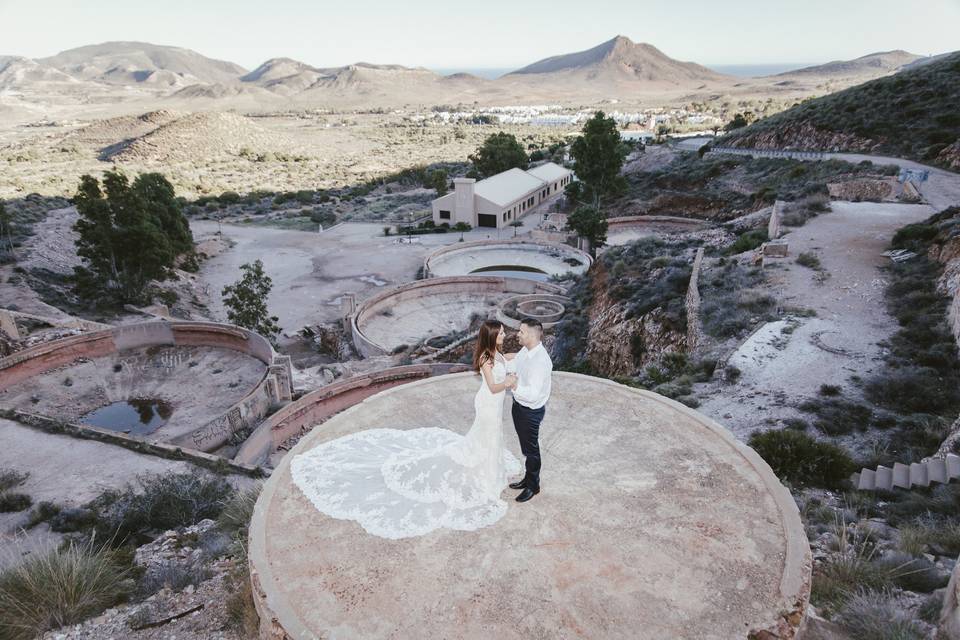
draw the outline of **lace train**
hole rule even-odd
[[[519,461],[503,447],[485,452],[479,449],[474,439],[441,428],[424,428],[405,430],[377,428],[355,433],[323,443],[294,458],[291,463],[292,479],[318,510],[334,518],[354,520],[372,535],[393,539],[422,535],[441,527],[457,530],[473,530],[493,524],[505,514],[508,505],[499,497],[508,476],[522,471]],[[500,458],[489,464],[490,453]]]

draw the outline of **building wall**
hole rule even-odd
[[[436,199],[432,203],[433,222],[437,225],[447,223],[452,227],[459,222],[464,222],[475,228],[479,226],[479,214],[497,216],[497,228],[508,227],[511,222],[518,220],[537,208],[541,203],[562,193],[564,188],[573,178],[573,173],[569,171],[566,176],[545,184],[524,194],[515,200],[504,206],[492,202],[475,194],[474,189],[475,180],[460,178],[454,180],[454,192]],[[441,211],[449,212],[450,218],[441,218]]]

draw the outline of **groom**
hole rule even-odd
[[[508,485],[514,489],[523,489],[516,499],[519,503],[527,501],[540,492],[539,477],[541,462],[538,435],[551,389],[552,360],[541,342],[543,328],[539,321],[525,318],[521,323],[518,337],[522,348],[508,364],[508,371],[515,372],[518,378],[512,388],[513,394],[512,417],[525,460],[526,472],[522,480]]]

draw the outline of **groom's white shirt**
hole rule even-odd
[[[528,408],[536,410],[544,406],[549,398],[551,387],[552,362],[542,342],[529,351],[525,346],[518,352],[515,358],[507,363],[507,371],[514,373],[518,376],[518,386],[513,392],[513,397],[515,401]]]

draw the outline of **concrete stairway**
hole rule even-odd
[[[960,456],[952,454],[947,454],[946,458],[933,458],[920,463],[912,463],[908,465],[894,462],[893,469],[882,465],[878,466],[876,470],[864,468],[861,472],[852,474],[850,479],[854,487],[859,490],[874,490],[879,489],[890,490],[895,487],[910,489],[913,485],[928,486],[932,482],[946,483],[955,478],[960,478]]]

